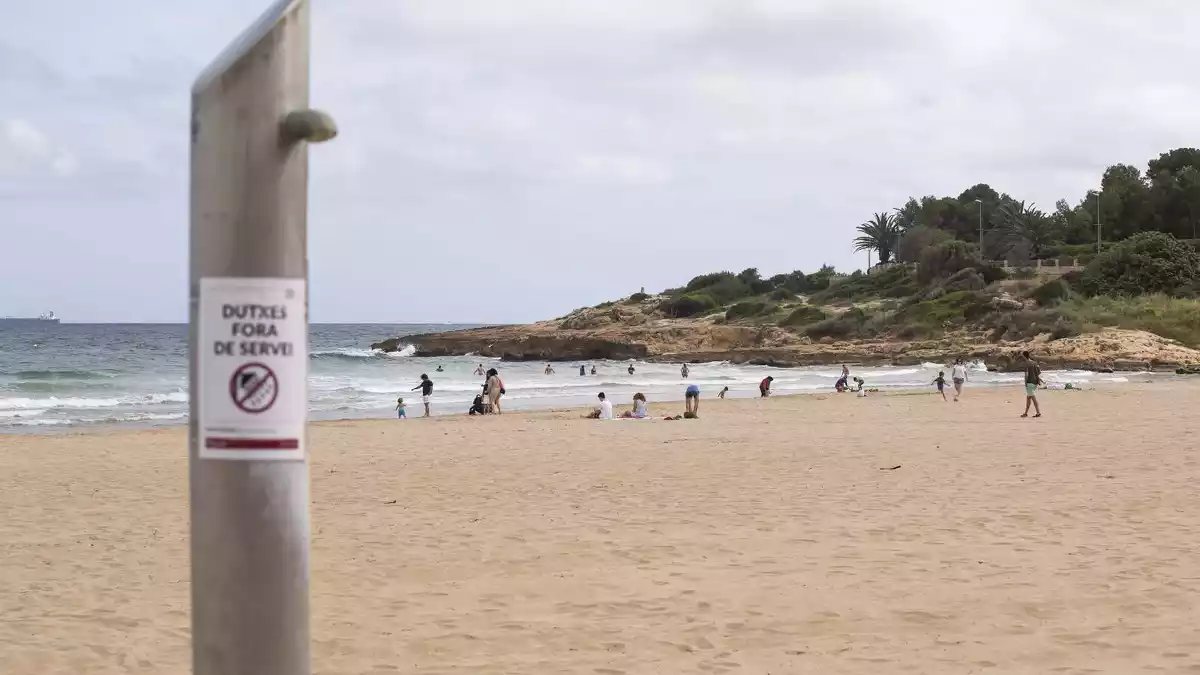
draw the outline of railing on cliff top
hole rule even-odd
[[[1029,265],[1012,265],[1005,261],[987,261],[992,265],[1003,269],[1009,276],[1024,273],[1031,273],[1035,276],[1055,277],[1071,272],[1084,270],[1085,266],[1081,265],[1078,257],[1068,259],[1040,260],[1029,261]],[[914,270],[918,267],[918,263],[902,263],[890,262],[875,265],[869,269],[868,274],[875,274],[896,267],[905,267]],[[1067,260],[1069,264],[1063,264],[1063,260]]]

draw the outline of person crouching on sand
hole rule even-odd
[[[724,399],[726,394],[729,390],[729,386],[726,386],[719,392],[718,397],[720,399]]]
[[[770,396],[770,389],[773,382],[773,376],[768,376],[761,381],[759,387],[760,397],[765,398]]]

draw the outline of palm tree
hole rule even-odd
[[[861,234],[854,241],[855,251],[872,250],[877,252],[881,264],[890,262],[893,252],[896,248],[901,229],[892,214],[884,213],[876,213],[871,219],[858,226],[857,231]]]
[[[1015,246],[1023,244],[1028,247],[1028,251],[1033,258],[1038,258],[1043,248],[1054,243],[1056,234],[1053,220],[1031,203],[1027,208],[1024,201],[1007,200],[1001,204],[997,210],[998,225],[1005,247],[1010,250]]]

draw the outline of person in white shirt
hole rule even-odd
[[[602,392],[597,396],[600,402],[600,406],[598,412],[598,419],[605,420],[613,420],[614,416],[612,403],[607,399],[605,394]]]
[[[957,357],[952,367],[952,380],[955,391],[954,401],[957,402],[961,395],[963,386],[967,378],[967,368],[962,359]]]

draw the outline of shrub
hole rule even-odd
[[[922,253],[928,249],[954,239],[954,236],[944,230],[922,226],[918,226],[909,230],[902,235],[897,251],[896,257],[899,262],[911,263],[920,261]]]
[[[944,285],[944,289],[949,292],[958,291],[978,291],[983,289],[987,284],[984,278],[974,267],[960,270],[947,279]]]
[[[797,294],[786,288],[777,288],[768,295],[769,300],[779,301],[783,301],[795,298]]]
[[[706,274],[695,277],[689,281],[683,290],[686,292],[700,290],[730,279],[736,279],[735,275],[726,271],[721,272]]]
[[[803,326],[821,321],[827,318],[825,312],[818,308],[808,305],[802,305],[791,312],[779,325],[784,326],[796,327]]]
[[[893,322],[912,331],[924,334],[937,334],[949,326],[959,325],[966,321],[974,321],[992,312],[991,295],[974,291],[958,291],[943,294],[935,299],[910,303],[897,311]]]
[[[1028,294],[1028,297],[1036,301],[1040,306],[1047,307],[1053,306],[1070,298],[1072,294],[1070,286],[1061,279],[1054,279],[1037,287]]]
[[[963,241],[947,241],[927,249],[922,253],[918,271],[918,277],[924,284],[936,279],[945,279],[966,268],[984,266],[975,254],[974,249]]]
[[[1085,297],[1075,296],[1059,305],[1055,309],[1074,321],[1083,325],[1108,326],[1136,330],[1145,330],[1167,338],[1177,340],[1193,348],[1200,347],[1200,300],[1173,298],[1162,294],[1133,297]]]
[[[659,309],[668,316],[676,318],[689,317],[716,309],[718,305],[710,295],[698,293],[692,293],[665,301],[661,304]]]
[[[878,297],[905,297],[917,293],[919,286],[911,270],[905,266],[896,266],[868,275],[852,275],[844,279],[839,283],[812,295],[811,300],[816,303],[825,303],[836,300]]]
[[[767,312],[768,308],[773,309],[773,307],[762,301],[749,301],[747,302],[741,302],[733,306],[726,312],[725,317],[728,321],[733,321],[741,318],[745,318],[757,316]]]
[[[830,338],[835,339],[845,339],[855,337],[860,335],[867,319],[866,315],[860,308],[853,307],[838,316],[828,318],[806,327],[805,334],[812,339]]]
[[[989,317],[983,325],[993,329],[992,339],[1027,340],[1048,332],[1054,340],[1083,333],[1082,326],[1078,322],[1067,319],[1062,313],[1055,309],[1027,309],[995,314]]]
[[[642,292],[638,292],[631,295],[627,300],[628,304],[633,304],[640,303],[646,300],[650,297],[648,294]]]
[[[1200,258],[1194,248],[1164,233],[1158,232],[1143,232],[1117,243],[1105,250],[1088,264],[1081,279],[1083,290],[1090,295],[1116,295],[1131,296],[1154,293],[1162,293],[1174,296],[1185,295],[1200,279]]]

